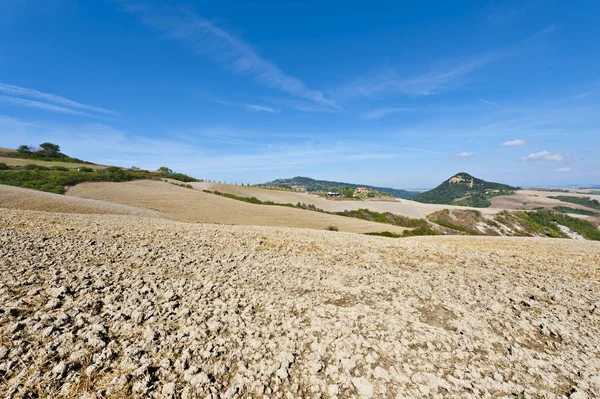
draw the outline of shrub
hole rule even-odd
[[[65,167],[61,166],[54,166],[50,167],[51,170],[62,171],[69,171],[69,169]]]
[[[80,167],[77,169],[81,172],[85,172],[87,173],[95,171],[91,168],[87,167]]]
[[[405,230],[402,235],[406,237],[411,236],[420,236],[433,235],[437,235],[437,234],[434,230],[433,231],[429,225],[426,226],[418,227],[414,229],[410,230]]]
[[[331,225],[327,227],[327,230],[330,231],[339,231],[338,227]]]
[[[377,236],[393,238],[397,238],[402,237],[402,235],[397,234],[387,231],[383,231],[381,232],[369,232],[364,234],[368,235]]]
[[[6,163],[0,163],[0,170],[8,170],[10,169]]]
[[[42,165],[32,164],[27,164],[23,166],[22,169],[27,170],[49,170],[51,169],[47,167]]]

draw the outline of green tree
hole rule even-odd
[[[352,190],[349,186],[345,186],[343,189],[343,194],[345,197],[352,198],[354,194],[354,190]]]
[[[52,154],[55,154],[61,151],[59,145],[47,142],[40,144],[40,147],[42,151]]]
[[[31,147],[27,145],[22,145],[18,147],[17,151],[20,153],[28,154],[32,152],[31,149]]]
[[[165,166],[162,166],[158,168],[158,171],[164,173],[168,174],[172,174],[174,173],[173,170]]]

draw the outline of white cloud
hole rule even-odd
[[[537,153],[532,153],[526,156],[521,157],[521,161],[528,162],[533,162],[543,160],[551,161],[560,162],[568,158],[568,154],[561,152],[557,152],[553,153],[546,151],[542,151]]]
[[[506,141],[502,143],[502,146],[507,147],[523,146],[526,145],[526,141],[522,139],[516,139],[514,140]]]
[[[454,155],[452,155],[452,158],[466,158],[470,157],[474,155],[474,152],[462,152]]]
[[[484,99],[479,99],[480,102],[491,105],[497,107],[499,107],[498,104],[495,103]]]
[[[362,114],[361,118],[364,119],[379,119],[391,114],[405,111],[409,110],[406,108],[388,108],[384,109],[379,109],[370,111],[363,114]]]
[[[244,104],[244,107],[247,109],[260,112],[279,113],[280,110],[271,107],[259,105],[251,104]]]
[[[275,113],[279,113],[280,110],[269,106],[252,104],[246,103],[239,103],[222,100],[215,100],[216,103],[231,106],[240,107],[250,111],[264,112]]]
[[[166,34],[168,38],[185,41],[191,44],[197,52],[207,55],[217,63],[225,66],[237,73],[253,77],[256,82],[265,86],[279,90],[293,96],[310,100],[314,102],[332,107],[337,107],[334,103],[323,96],[322,92],[310,89],[299,79],[285,74],[280,68],[273,63],[263,58],[247,43],[201,16],[195,13],[180,7],[164,7],[160,9],[152,7],[141,1],[121,1],[126,11],[140,17],[143,23]]]
[[[92,116],[89,114],[81,111],[73,110],[73,109],[52,104],[36,101],[13,97],[5,96],[0,95],[0,103],[17,106],[35,109],[39,109],[52,112],[68,114],[75,115],[88,116]]]
[[[51,111],[76,114],[78,112],[73,110],[84,111],[88,113],[80,112],[78,114],[89,115],[88,112],[117,116],[116,112],[102,108],[76,102],[63,97],[52,94],[46,93],[31,89],[0,83],[0,93],[4,93],[14,99],[12,104],[26,106],[35,108],[46,109]],[[16,97],[31,98],[47,102],[43,103],[37,101],[25,100],[21,100],[20,105]],[[65,112],[66,109],[69,109],[73,112]],[[59,104],[57,105],[48,105],[47,103]],[[41,104],[47,104],[45,108]],[[5,103],[9,100],[3,100]]]
[[[564,168],[559,168],[553,171],[556,172],[570,172],[573,170],[569,167],[562,167]]]
[[[388,92],[395,93],[401,93],[418,96],[426,96],[436,94],[453,88],[462,84],[461,79],[483,67],[502,58],[505,54],[497,53],[488,53],[464,58],[457,61],[449,61],[430,72],[410,78],[402,78],[393,70],[386,70],[366,79],[359,79],[337,90],[340,95],[351,97],[363,97],[370,98]]]

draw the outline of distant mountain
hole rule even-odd
[[[423,203],[446,204],[480,207],[489,207],[492,203],[488,200],[494,196],[514,194],[514,191],[520,188],[503,184],[491,182],[476,178],[467,173],[462,172],[453,176],[434,189],[421,193],[410,199]]]
[[[265,183],[262,185],[293,188],[301,188],[309,192],[318,191],[328,191],[336,189],[341,191],[343,187],[347,186],[354,190],[358,187],[364,187],[370,190],[376,190],[381,193],[392,195],[393,197],[406,199],[411,198],[420,193],[418,192],[389,188],[366,185],[322,180],[316,180],[311,178],[298,176],[293,178],[281,179],[277,179],[273,181]]]

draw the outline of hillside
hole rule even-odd
[[[385,187],[380,187],[368,185],[322,180],[318,180],[307,177],[296,176],[298,177],[282,179],[277,179],[263,184],[261,185],[271,186],[293,188],[300,188],[310,192],[319,191],[341,190],[343,187],[347,186],[354,190],[358,187],[364,187],[370,190],[376,190],[382,193],[388,194],[394,197],[399,198],[408,199],[413,197],[419,193],[416,192]]]
[[[431,190],[421,193],[410,199],[424,203],[461,205],[465,206],[482,207],[487,207],[491,206],[490,198],[501,195],[511,195],[519,188],[510,186],[505,184],[490,182],[474,177],[467,173],[462,172],[453,176],[435,188]]]

